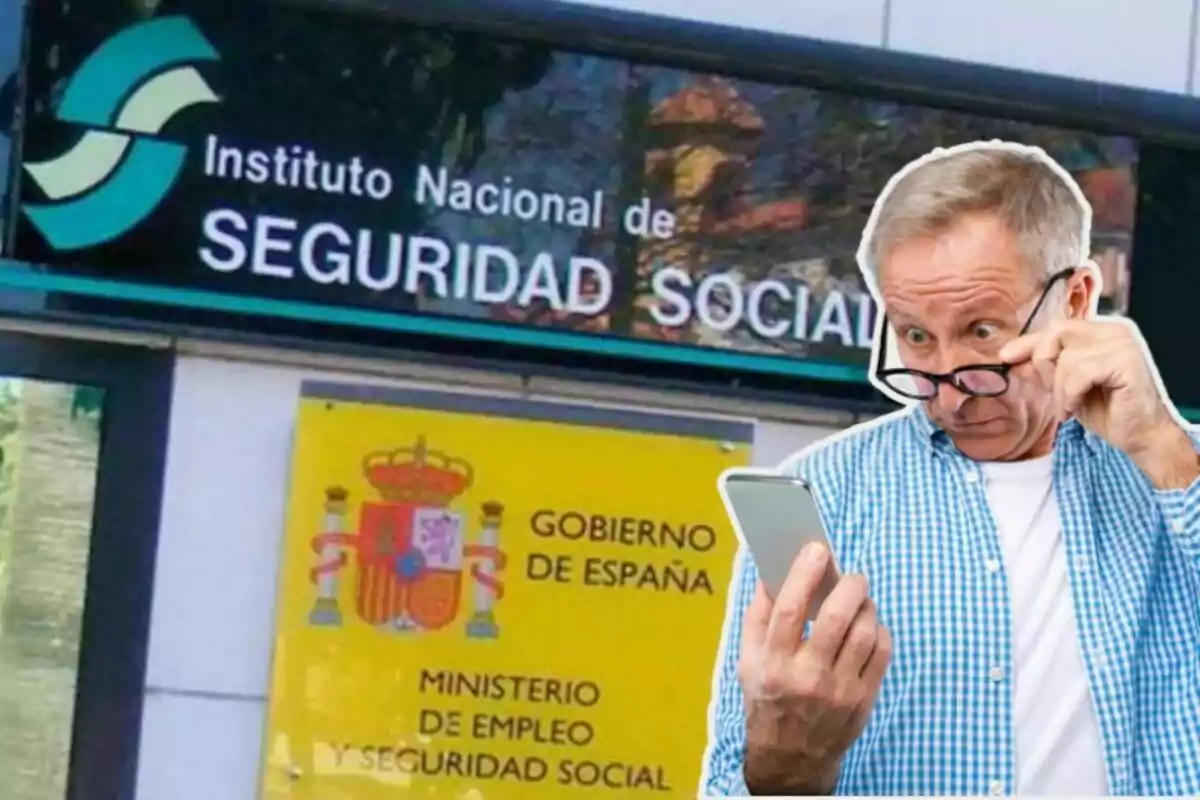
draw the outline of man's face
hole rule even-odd
[[[1021,263],[1016,240],[997,216],[989,213],[966,215],[940,235],[903,242],[885,255],[879,271],[879,286],[904,366],[940,375],[969,364],[997,364],[999,349],[1018,335],[1040,297],[1045,284]],[[1033,451],[1048,447],[1056,411],[1051,394],[1022,379],[1019,369],[1009,374],[1009,391],[996,398],[971,397],[943,382],[936,397],[925,404],[931,417],[967,457],[982,461],[1014,459],[1042,454]],[[1068,295],[1074,302],[1065,305],[1057,291],[1041,308],[1031,330],[1065,314],[1067,307],[1085,307],[1087,288],[1070,281]],[[1075,297],[1083,289],[1083,302]]]

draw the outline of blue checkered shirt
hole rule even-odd
[[[866,729],[844,758],[837,795],[967,795],[1016,793],[1011,679],[993,680],[995,666],[1011,677],[1013,661],[1009,600],[1004,572],[990,573],[984,565],[1003,556],[978,465],[960,454],[919,407],[889,417],[886,422],[796,456],[784,468],[811,481],[841,569],[866,575],[882,621],[894,635],[894,656]],[[1053,475],[1081,647],[1101,732],[1110,792],[1116,795],[1176,795],[1200,793],[1200,480],[1185,490],[1157,491],[1128,458],[1072,420],[1061,426],[1054,446]],[[744,797],[745,718],[742,692],[736,674],[742,616],[758,580],[752,558],[739,553],[727,613],[726,650],[719,656],[701,794]]]

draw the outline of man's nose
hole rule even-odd
[[[956,414],[970,397],[947,381],[940,383],[935,400],[940,411],[946,414]]]
[[[973,352],[957,347],[945,347],[939,354],[938,371],[944,374],[951,374],[954,370],[977,360],[976,356]],[[940,409],[946,413],[956,413],[970,397],[947,380],[939,384],[936,401]]]

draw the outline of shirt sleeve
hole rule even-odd
[[[710,702],[708,743],[702,772],[700,794],[705,797],[749,797],[743,771],[745,755],[745,711],[743,694],[737,672],[741,641],[741,632],[744,613],[752,598],[758,578],[753,558],[740,547],[734,563],[734,577],[731,583],[720,651],[717,657],[714,680],[714,694]]]
[[[1162,512],[1169,536],[1199,571],[1200,569],[1200,478],[1184,489],[1155,490],[1156,499]],[[1200,433],[1195,428],[1188,432],[1200,455]]]

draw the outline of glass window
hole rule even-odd
[[[6,199],[9,182],[9,165],[12,142],[11,133],[15,118],[17,100],[16,79],[19,65],[23,28],[24,4],[19,0],[0,0],[0,255],[4,255],[7,242],[5,219],[7,203]]]
[[[0,781],[4,800],[46,800],[65,796],[79,656],[80,638],[100,441],[101,390],[25,379],[0,378],[0,663]]]

